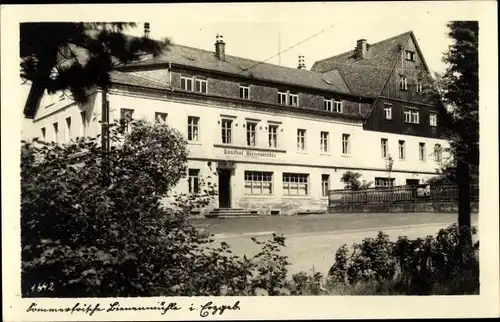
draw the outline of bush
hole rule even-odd
[[[344,285],[375,285],[376,292],[382,292],[380,288],[392,289],[393,293],[420,294],[473,294],[479,290],[479,267],[476,255],[479,246],[478,242],[471,249],[463,249],[463,239],[466,234],[458,229],[456,224],[439,231],[436,237],[430,236],[413,240],[406,237],[399,237],[396,242],[391,242],[386,235],[380,232],[376,238],[367,238],[359,244],[354,244],[350,250],[345,244],[338,249],[335,255],[335,260],[328,274],[331,282]]]
[[[117,132],[117,123],[112,126],[112,139],[115,143],[107,154],[103,155],[94,138],[78,138],[67,145],[39,142],[23,145],[21,170],[22,180],[21,222],[22,258],[22,295],[30,297],[115,297],[138,296],[253,295],[261,289],[271,295],[280,295],[284,286],[288,262],[279,252],[285,241],[283,236],[274,236],[272,240],[261,243],[263,252],[252,258],[234,256],[226,243],[218,247],[209,246],[212,240],[187,223],[186,219],[192,209],[205,206],[215,194],[210,182],[196,195],[173,195],[170,191],[186,173],[186,143],[180,133],[163,124],[151,124],[140,121],[134,124],[131,133],[123,137]],[[170,195],[168,205],[162,203]]]

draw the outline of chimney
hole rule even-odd
[[[298,58],[298,69],[306,69],[305,60],[303,55],[299,55]]]
[[[358,41],[357,39],[356,54],[356,58],[358,59],[364,59],[367,51],[367,44],[366,39],[359,39]]]
[[[224,61],[225,59],[225,44],[223,40],[223,36],[218,34],[217,35],[215,45],[215,54],[218,59]]]
[[[149,38],[150,28],[150,24],[151,23],[148,22],[144,23],[144,36],[145,38]]]

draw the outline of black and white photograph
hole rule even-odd
[[[435,297],[448,301],[449,317],[500,316],[498,277],[498,101],[496,3],[491,1],[435,2],[219,3],[173,4],[2,6],[2,239],[4,292],[11,294],[7,321],[190,319],[301,318],[304,313],[317,318],[401,316],[428,317],[446,317],[445,307],[431,302]],[[403,300],[400,306],[388,301]]]

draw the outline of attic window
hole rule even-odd
[[[324,82],[330,85],[333,85],[332,82],[326,79],[323,79]]]
[[[406,50],[405,55],[406,60],[411,61],[415,61],[415,52]]]

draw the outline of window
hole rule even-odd
[[[342,113],[342,101],[338,100],[333,100],[333,107],[334,112],[341,113]]]
[[[289,96],[289,105],[293,106],[297,106],[299,105],[298,98],[298,94],[292,93],[290,93]]]
[[[411,61],[415,61],[415,52],[406,50],[405,55],[406,60]]]
[[[287,173],[283,173],[283,195],[295,195],[304,196],[309,195],[309,188],[308,190],[309,182],[309,174]]]
[[[121,116],[120,120],[121,130],[123,132],[129,132],[131,128],[131,124],[130,124],[133,119],[133,114],[134,110],[130,109],[126,109],[122,108],[121,111]]]
[[[287,93],[285,92],[280,92],[279,90],[278,95],[278,102],[279,104],[286,105],[287,103]]]
[[[57,121],[56,123],[53,123],[54,135],[55,142],[59,142],[59,129]]]
[[[155,121],[159,123],[166,123],[168,114],[166,113],[156,112],[155,115]]]
[[[273,148],[277,148],[278,146],[278,125],[269,125],[268,129],[269,137],[269,147]]]
[[[250,89],[248,85],[240,85],[239,89],[240,97],[240,98],[245,99],[249,99],[250,97]]]
[[[391,120],[392,118],[392,106],[388,104],[384,104],[384,118],[388,120]]]
[[[419,160],[421,161],[425,161],[425,143],[420,142],[419,145]]]
[[[188,181],[189,193],[198,193],[200,190],[200,179],[199,175],[200,171],[199,169],[189,169],[188,172]]]
[[[325,111],[329,111],[329,112],[333,111],[333,103],[332,99],[326,99],[325,97],[324,102],[324,109]]]
[[[82,136],[85,136],[86,120],[86,113],[85,111],[81,111],[80,113],[82,125],[82,130],[81,132]]]
[[[394,178],[376,177],[374,181],[375,181],[375,187],[385,187],[394,186]]]
[[[441,162],[442,160],[442,148],[440,144],[435,144],[434,150],[435,160],[437,162]]]
[[[399,141],[398,142],[398,147],[399,155],[399,159],[405,159],[405,141],[401,140]]]
[[[188,117],[188,141],[199,141],[199,122],[200,118],[199,117],[189,116]]]
[[[430,122],[430,126],[436,127],[437,125],[437,114],[433,113],[430,113],[430,119],[429,117]]]
[[[415,90],[417,93],[421,93],[422,92],[423,84],[422,86],[422,82],[419,78],[419,80],[417,80],[415,88]]]
[[[66,132],[67,138],[65,139],[69,140],[71,137],[71,117],[67,117],[66,120]]]
[[[408,108],[404,109],[404,122],[409,123],[419,124],[419,110],[407,109]]]
[[[348,134],[342,134],[342,154],[350,154],[350,135]]]
[[[399,84],[399,89],[402,90],[407,90],[407,77],[403,75],[400,75]]]
[[[189,76],[182,76],[181,74],[181,88],[184,90],[192,91],[193,89],[193,77]]]
[[[46,139],[46,129],[47,128],[43,127],[42,126],[41,131],[43,141],[47,140]]]
[[[297,129],[297,149],[302,151],[306,150],[306,130],[304,129]]]
[[[299,98],[297,93],[292,93],[289,91],[278,91],[278,103],[283,105],[298,106],[299,106]]]
[[[247,122],[246,126],[247,142],[247,146],[256,146],[256,131],[257,123],[253,122]]]
[[[343,104],[341,100],[331,99],[324,98],[324,108],[326,111],[333,112],[342,113],[342,106]]]
[[[196,76],[195,79],[195,91],[198,92],[203,93],[207,93],[207,86],[208,82],[206,78],[200,76]]]
[[[272,186],[273,178],[273,174],[274,173],[270,172],[245,171],[244,175],[245,183],[245,194],[254,195],[271,195],[273,192],[273,184]]]
[[[323,174],[322,177],[322,195],[323,197],[327,197],[328,196],[329,184],[329,177],[331,177],[327,174]]]
[[[383,158],[386,158],[388,155],[388,139],[384,138],[382,138],[381,141],[381,154]]]
[[[232,125],[233,121],[228,119],[223,119],[221,128],[222,130],[222,143],[225,144],[231,144],[232,142]]]
[[[323,132],[323,130],[320,134],[320,148],[321,152],[328,152],[329,150],[329,143],[328,141],[329,137],[329,133],[327,132]]]

